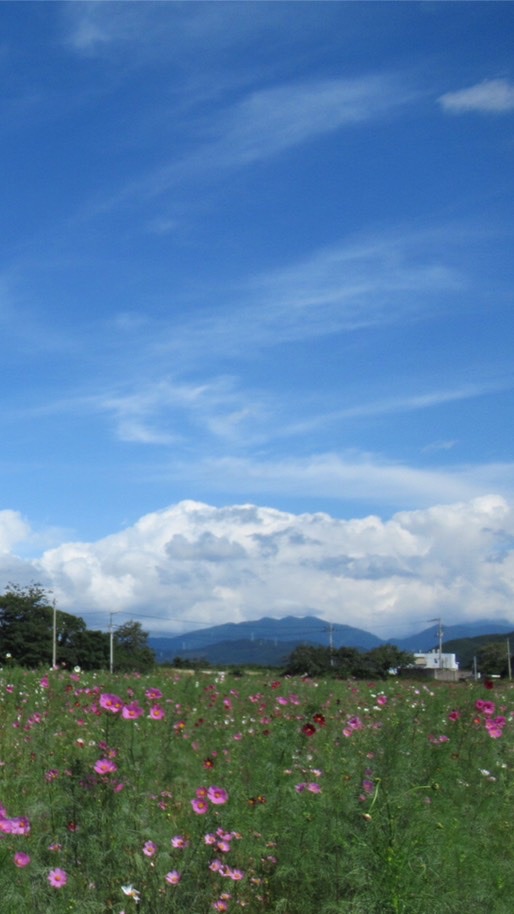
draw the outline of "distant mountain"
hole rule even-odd
[[[443,626],[443,644],[446,651],[448,642],[458,639],[471,638],[486,635],[506,635],[512,628],[512,623],[493,620],[480,620],[474,622]],[[392,643],[402,650],[413,652],[426,652],[438,647],[438,628],[437,623],[415,635],[404,638],[394,638],[388,639],[388,643]]]
[[[461,669],[473,669],[474,658],[478,656],[480,650],[488,644],[495,642],[503,642],[505,645],[505,651],[507,655],[507,641],[510,641],[510,645],[511,653],[514,652],[514,633],[511,626],[509,631],[483,635],[466,638],[460,638],[449,641],[445,644],[445,650],[450,653],[455,653]]]
[[[353,647],[363,651],[368,651],[385,643],[393,644],[402,650],[413,652],[430,651],[438,646],[438,626],[434,625],[415,635],[404,638],[391,638],[385,641],[366,631],[347,625],[335,623],[331,624],[314,616],[300,618],[289,616],[282,619],[263,618],[256,621],[224,624],[176,636],[150,636],[149,645],[154,650],[159,663],[170,662],[179,657],[184,660],[195,660],[202,659],[211,664],[276,666],[281,667],[289,655],[298,645],[307,643],[317,645],[339,647]],[[443,627],[443,649],[457,654],[462,668],[466,663],[455,649],[449,646],[457,640],[474,639],[489,635],[489,640],[497,640],[498,636],[507,637],[513,627],[511,623],[488,620]]]
[[[279,648],[282,656],[286,656],[299,644],[306,643],[323,645],[328,647],[331,642],[335,649],[344,646],[355,647],[362,650],[369,650],[383,643],[381,639],[363,630],[341,624],[330,624],[316,617],[299,618],[290,616],[282,619],[263,618],[255,621],[225,624],[173,637],[161,636],[153,636],[149,638],[149,645],[155,651],[158,662],[170,661],[177,657],[187,658],[200,657],[207,659],[217,653],[219,645],[239,641],[239,651],[243,651],[241,642],[268,642],[267,649],[273,656],[273,648]],[[245,661],[236,659],[230,662],[241,663]],[[239,653],[235,650],[230,653],[237,657]],[[264,665],[274,665],[265,659]],[[251,648],[247,648],[244,653],[251,653]],[[260,654],[265,653],[262,644]],[[287,647],[283,647],[280,643],[285,643]]]

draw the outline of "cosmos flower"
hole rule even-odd
[[[214,805],[224,805],[228,800],[228,792],[224,789],[220,787],[216,786],[212,786],[208,788],[207,795],[210,802]]]
[[[180,873],[176,870],[172,870],[166,874],[165,879],[168,884],[172,885],[176,885],[180,882],[182,877]]]
[[[193,810],[196,814],[201,815],[207,813],[209,806],[208,802],[204,799],[196,797],[191,801],[191,805]]]
[[[48,877],[48,881],[50,885],[54,888],[59,889],[66,885],[68,880],[68,876],[66,872],[60,868],[55,868],[49,872]]]
[[[122,710],[124,703],[120,697],[112,693],[101,693],[99,701],[100,707],[113,713],[117,713]]]
[[[110,759],[102,758],[97,761],[94,766],[94,769],[96,773],[103,775],[111,774],[117,771],[117,767],[115,763]]]

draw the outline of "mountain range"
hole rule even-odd
[[[438,646],[438,623],[414,635],[384,640],[367,631],[343,624],[327,622],[314,616],[300,618],[289,616],[281,619],[263,618],[259,620],[224,624],[182,634],[178,636],[150,636],[148,641],[159,663],[171,662],[178,658],[188,661],[203,660],[214,665],[250,665],[280,667],[296,647],[301,644],[341,647],[353,647],[363,651],[368,651],[383,644],[393,644],[402,650],[413,652],[430,651]],[[456,652],[455,645],[465,640],[488,636],[507,637],[512,631],[512,623],[486,619],[444,627],[443,646],[452,644],[451,652]]]

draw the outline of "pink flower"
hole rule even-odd
[[[208,788],[207,794],[208,798],[213,805],[221,805],[225,804],[229,800],[228,792],[224,789],[216,786],[212,786]]]
[[[192,807],[194,812],[199,815],[206,814],[209,808],[209,805],[206,800],[196,797],[191,802]]]
[[[68,880],[68,876],[66,872],[59,868],[55,868],[49,872],[48,877],[48,881],[51,886],[57,889],[59,889],[66,885]]]
[[[95,772],[102,775],[106,775],[117,771],[117,767],[115,763],[110,759],[102,758],[97,761],[94,766]]]
[[[189,847],[189,841],[185,837],[181,835],[176,835],[171,840],[171,845],[175,848],[183,849]]]
[[[158,847],[154,842],[150,840],[144,843],[143,850],[143,854],[148,857],[153,857],[157,853]]]
[[[103,709],[111,711],[113,713],[117,713],[122,710],[124,703],[120,697],[112,693],[101,693],[99,701],[100,705]]]
[[[165,712],[160,705],[153,705],[149,711],[149,716],[151,719],[158,720],[165,718]]]
[[[452,721],[456,721],[460,719],[461,713],[457,710],[452,710],[448,715],[448,719]]]
[[[156,701],[162,698],[163,694],[160,689],[153,687],[147,689],[145,693],[146,698],[152,701]]]
[[[26,867],[30,864],[31,860],[30,856],[24,852],[16,852],[14,855],[14,862],[17,867],[20,868]]]
[[[29,835],[31,830],[30,821],[25,817],[15,817],[11,818],[4,818],[0,819],[0,832],[5,834],[22,835]]]
[[[385,706],[387,704],[388,700],[387,696],[383,695],[379,695],[377,698],[377,705],[381,706]]]
[[[144,709],[140,707],[136,700],[130,704],[124,706],[122,710],[122,717],[125,719],[137,719],[144,714]]]
[[[165,877],[166,882],[171,885],[178,885],[181,880],[182,876],[178,871],[174,870],[167,873]]]
[[[239,881],[243,879],[245,874],[241,869],[227,867],[225,871],[225,875],[232,879],[234,881]]]

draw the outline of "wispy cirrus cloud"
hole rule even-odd
[[[514,111],[514,83],[504,78],[485,80],[472,86],[459,90],[447,92],[438,99],[439,103],[444,111],[451,114],[462,114],[472,112],[487,114],[504,114]]]
[[[190,481],[208,478],[211,490],[220,492],[237,491],[241,497],[262,498],[297,496],[330,499],[343,503],[360,502],[374,502],[378,505],[426,506],[479,497],[486,491],[494,491],[511,498],[514,493],[514,463],[474,465],[455,465],[437,468],[414,466],[404,461],[386,458],[381,455],[354,450],[346,452],[326,452],[298,458],[232,457],[208,458],[186,466],[179,461],[173,464],[173,477]]]
[[[265,160],[331,132],[388,115],[415,98],[415,91],[390,74],[373,74],[358,78],[317,79],[261,88],[250,93],[228,111],[222,113],[214,126],[220,136],[211,149],[211,158],[226,165],[242,165]]]

